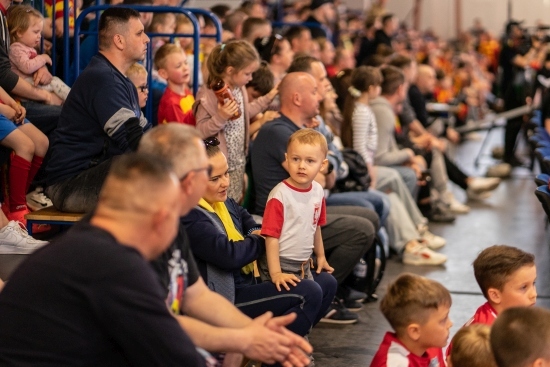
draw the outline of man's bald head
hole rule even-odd
[[[138,148],[138,152],[158,156],[170,162],[174,166],[174,171],[178,177],[181,177],[190,170],[197,168],[201,157],[205,156],[204,150],[199,150],[194,142],[202,139],[198,131],[190,126],[181,124],[163,124],[152,129],[143,135]]]
[[[283,78],[278,87],[281,104],[286,103],[283,101],[292,101],[293,96],[297,93],[301,93],[304,85],[311,85],[311,84],[315,86],[316,82],[312,75],[306,72],[290,72]]]
[[[314,77],[310,74],[306,72],[293,72],[287,74],[283,79],[279,85],[279,91],[281,107],[280,106],[281,113],[288,117],[292,116],[301,119],[309,119],[315,116],[319,113],[319,100],[317,83]]]
[[[418,66],[416,82],[416,86],[419,88],[422,93],[429,93],[434,91],[436,80],[436,74],[434,68],[428,65],[423,64]]]

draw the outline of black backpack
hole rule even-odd
[[[344,160],[349,168],[349,174],[345,179],[337,180],[332,192],[368,191],[371,181],[367,166],[362,156],[356,151],[350,148],[344,148],[342,152]]]

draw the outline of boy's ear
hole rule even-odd
[[[502,301],[501,297],[501,293],[498,289],[494,288],[489,288],[487,292],[488,298],[489,301],[495,304],[500,304]]]
[[[322,165],[320,171],[322,172],[326,172],[326,171],[328,164],[328,159],[324,159],[322,163]]]
[[[166,80],[167,80],[168,74],[166,70],[167,69],[161,68],[159,70],[158,68],[158,72],[159,76]]]
[[[408,325],[406,329],[406,332],[409,338],[414,341],[418,341],[418,340],[420,337],[420,325],[415,323]]]

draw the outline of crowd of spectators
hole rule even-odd
[[[76,326],[73,330],[60,320],[49,320],[66,339],[79,341],[89,356],[69,348],[57,355],[59,363],[138,359],[160,364],[187,359],[205,365],[191,344],[212,353],[228,365],[238,365],[241,355],[267,363],[305,365],[312,347],[303,339],[317,322],[345,324],[357,322],[362,300],[374,296],[357,287],[357,267],[376,241],[397,254],[405,264],[439,266],[448,259],[437,251],[447,240],[430,232],[428,222],[454,222],[456,215],[469,213],[470,207],[453,197],[450,181],[466,191],[469,200],[485,200],[500,183],[501,177],[475,177],[464,172],[453,158],[454,147],[467,137],[457,131],[493,112],[546,101],[548,65],[544,36],[536,34],[527,39],[518,22],[509,22],[501,43],[478,23],[452,42],[411,28],[385,9],[385,1],[379,0],[364,14],[349,13],[339,0],[299,0],[275,9],[260,1],[244,1],[237,10],[221,4],[211,9],[223,24],[222,43],[203,37],[197,50],[188,38],[169,35],[193,33],[191,24],[182,14],[137,12],[125,7],[111,7],[87,23],[99,32],[81,39],[80,74],[70,88],[48,71],[53,59],[37,50],[41,34],[52,38],[52,22],[59,31],[63,22],[61,7],[43,16],[31,7],[0,0],[0,144],[11,151],[0,228],[0,253],[30,253],[45,245],[24,265],[0,296],[0,310],[10,310],[9,300],[38,276],[42,281],[31,286],[36,293],[53,286],[59,292],[78,287],[77,301],[68,293],[55,301],[60,313],[69,313]],[[29,236],[25,229],[25,214],[51,205],[61,212],[87,213],[85,219],[52,247]],[[290,138],[313,129],[327,155],[303,189],[290,168],[301,158],[292,157]],[[298,192],[316,189],[311,237],[297,228],[293,217],[272,201],[275,187]],[[501,174],[523,163],[515,153],[516,141],[523,124],[523,115],[507,121]],[[309,260],[286,259],[274,273],[273,258],[280,246],[293,257],[292,239],[313,250],[317,270],[311,273]],[[84,314],[102,320],[93,326],[71,313],[71,301]],[[201,34],[210,35],[217,31],[212,20],[199,16]],[[37,347],[36,353],[58,354],[55,339]],[[178,5],[156,0],[124,0],[125,5]],[[21,338],[10,347],[9,358],[18,359],[18,347],[30,341]],[[124,296],[137,297],[140,306],[129,311]],[[154,117],[148,122],[142,110],[148,102],[153,105]],[[304,214],[312,203],[297,198],[288,208],[304,206]],[[199,58],[199,79],[193,80],[194,56]],[[14,329],[0,328],[0,340],[5,341]],[[150,353],[156,348],[167,348],[162,360]],[[39,314],[49,306],[36,302],[31,311]],[[296,275],[283,276],[289,263],[296,268]],[[86,250],[95,253],[89,260],[82,251],[73,259],[71,253]],[[118,273],[116,260],[130,259]],[[146,332],[131,329],[146,320]],[[114,251],[120,243],[136,251]],[[105,263],[109,269],[99,272],[91,267]],[[271,26],[276,16],[288,25]],[[312,165],[316,161],[308,156],[300,165]],[[165,300],[177,322],[161,306]],[[536,75],[538,83],[532,87],[528,75]],[[134,274],[141,284],[127,285]],[[152,49],[153,59],[146,59],[148,47]],[[442,303],[451,307],[443,291]],[[150,280],[159,277],[162,288]],[[500,84],[497,75],[499,65],[502,70]],[[48,266],[60,267],[49,274]],[[172,348],[179,343],[190,348]],[[93,251],[97,239],[101,248]]]

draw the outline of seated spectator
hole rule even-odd
[[[190,78],[189,84],[190,86],[194,85],[194,52],[193,37],[178,37],[179,43],[185,54],[187,58],[187,63],[189,68]],[[175,33],[180,34],[188,34],[190,35],[194,33],[194,29],[190,19],[186,15],[182,14],[176,14],[176,28]],[[203,83],[202,73],[201,68],[201,54],[199,54],[198,86],[200,87]]]
[[[193,253],[202,276],[209,288],[223,295],[231,301],[244,313],[250,317],[256,317],[268,311],[273,312],[276,316],[295,312],[298,318],[288,326],[290,330],[300,335],[306,335],[309,331],[325,314],[333,298],[336,285],[335,279],[327,274],[320,274],[314,283],[312,280],[304,280],[287,289],[277,290],[272,282],[255,283],[253,262],[265,253],[265,241],[260,235],[260,227],[251,216],[233,200],[227,197],[227,189],[230,185],[227,161],[219,149],[217,138],[208,138],[205,143],[212,170],[203,198],[199,202],[199,206],[182,219],[182,224],[186,227]],[[224,286],[224,277],[228,283]]]
[[[51,157],[46,167],[46,192],[58,210],[69,212],[87,212],[92,210],[96,203],[99,190],[107,173],[113,157],[136,149],[143,132],[149,129],[150,125],[141,112],[137,93],[134,86],[126,77],[127,70],[134,63],[144,59],[149,41],[141,22],[139,13],[131,9],[119,7],[113,7],[104,11],[101,16],[99,26],[100,53],[93,58],[89,65],[76,81],[68,98],[64,105],[58,128],[52,136]]]
[[[269,192],[280,182],[289,177],[285,164],[285,157],[286,147],[289,137],[304,126],[311,123],[312,118],[318,114],[317,82],[311,75],[301,72],[294,72],[286,75],[279,86],[281,104],[280,117],[262,126],[251,149],[251,158],[256,202],[255,207],[256,214],[263,215]],[[344,308],[340,300],[348,297],[349,291],[345,286],[345,281],[355,265],[371,245],[374,234],[379,226],[379,219],[373,211],[365,208],[349,206],[333,206],[327,208],[327,224],[321,228],[324,246],[328,261],[335,268],[334,275],[340,285],[338,295],[323,321],[337,323],[350,323],[357,322],[357,316]],[[331,175],[327,170],[323,175]]]
[[[247,0],[243,1],[239,9],[245,13],[250,17],[255,17],[261,19],[266,19],[266,10],[264,5],[261,1],[255,0]]]
[[[3,209],[10,220],[20,222],[26,226],[25,215],[31,212],[27,206],[27,199],[26,195],[34,178],[41,167],[49,145],[48,138],[25,118],[26,110],[21,106],[0,87],[0,145],[15,151],[10,157],[8,180],[9,193],[8,198],[9,207]],[[37,210],[36,201],[44,202],[50,201],[43,197],[43,193],[33,192],[29,201]]]
[[[361,39],[359,50],[356,57],[356,64],[360,66],[365,65],[368,58],[376,54],[376,50],[375,35],[376,31],[381,27],[380,21],[378,17],[374,16],[375,17],[369,17],[365,20],[364,29],[364,33]]]
[[[8,56],[10,43],[6,14],[11,2],[3,2],[3,7],[0,8],[0,22],[4,28],[4,32],[0,32],[0,86],[8,93],[27,99],[27,101],[22,101],[21,104],[27,111],[26,117],[35,124],[36,127],[46,135],[48,135],[56,128],[61,108],[59,107],[63,101],[55,95],[39,88],[36,86],[51,83],[52,76],[45,66],[41,68],[33,75],[34,79],[33,84],[27,82],[12,71]],[[52,106],[47,106],[42,103],[36,103],[36,101],[45,103]]]
[[[177,231],[181,202],[173,199],[179,193],[178,180],[168,164],[157,158],[144,155],[132,154],[120,158],[113,166],[102,190],[96,210],[90,220],[80,223],[18,267],[0,294],[0,309],[3,316],[0,320],[0,353],[4,362],[12,365],[37,363],[37,356],[53,365],[71,364],[112,365],[169,365],[173,363],[189,366],[205,366],[205,362],[187,335],[167,308],[154,273],[146,261],[156,259],[170,244]],[[45,309],[51,317],[42,317]]]
[[[243,314],[222,296],[209,290],[199,275],[191,250],[185,227],[180,222],[179,232],[172,244],[152,265],[158,275],[166,302],[183,328],[192,338],[196,345],[210,351],[244,353],[247,357],[267,363],[281,362],[292,357],[299,366],[308,364],[309,360],[301,350],[311,354],[311,347],[301,338],[280,327],[288,324],[295,320],[295,315],[288,315],[272,319],[268,312],[253,320]],[[208,187],[210,167],[203,143],[197,131],[189,126],[181,124],[160,125],[145,135],[140,143],[139,151],[148,155],[170,160],[179,181],[180,192],[178,196],[183,205],[180,215],[184,216],[196,206]],[[282,343],[293,348],[276,356]],[[284,334],[278,336],[267,329]],[[215,279],[208,278],[210,285]]]
[[[148,75],[147,71],[144,66],[138,63],[134,63],[129,68],[126,73],[127,76],[137,89],[139,102],[139,106],[142,110],[146,105],[148,97],[149,87],[147,83],[147,79]]]
[[[334,4],[334,0],[312,0],[310,7],[311,12],[310,16],[306,19],[305,23],[314,24],[318,26],[308,25],[313,39],[321,38],[325,38],[329,39],[332,38],[331,29],[332,25],[336,20],[336,9]]]
[[[486,325],[474,324],[461,329],[456,333],[451,342],[453,346],[453,350],[451,355],[447,357],[447,366],[450,367],[466,366],[471,367],[497,367],[490,345],[490,327]]]
[[[223,30],[230,32],[223,37],[222,41],[226,41],[233,38],[236,39],[242,39],[243,25],[244,21],[248,18],[247,14],[239,10],[236,10],[227,15],[223,23]]]
[[[42,15],[36,10],[30,6],[25,5],[15,7],[9,12],[8,19],[11,40],[10,51],[10,61],[12,66],[12,70],[30,83],[34,83],[33,74],[47,64],[52,65],[52,61],[49,55],[45,54],[38,55],[35,48],[40,44],[42,30],[44,21]],[[53,77],[50,83],[39,86],[41,88],[55,94],[65,102],[70,89],[62,80],[57,77]]]
[[[158,73],[168,84],[160,101],[158,109],[158,124],[164,124],[173,122],[189,124],[195,127],[195,119],[192,109],[195,100],[193,95],[189,89],[190,73],[187,58],[183,50],[179,45],[173,44],[166,44],[159,48],[154,58],[154,63]]]
[[[356,61],[354,55],[353,50],[343,47],[338,47],[335,53],[333,73],[332,78],[336,77],[341,71],[350,69],[354,69],[356,66]]]
[[[394,37],[397,30],[398,24],[398,20],[394,14],[388,13],[381,17],[381,29],[376,30],[375,34],[374,43],[372,48],[377,54],[379,51],[379,46],[382,45],[386,46],[391,49],[392,47],[392,40]]]
[[[452,303],[451,296],[448,290],[438,282],[416,275],[406,273],[399,276],[389,287],[380,305],[380,309],[395,332],[387,332],[370,366],[375,367],[391,367],[395,365],[393,361],[400,361],[401,365],[406,366],[424,365],[428,366],[445,366],[445,361],[441,350],[447,343],[452,322],[449,317],[449,311]]]
[[[248,17],[244,22],[242,28],[242,39],[254,44],[255,40],[259,38],[269,37],[272,33],[272,29],[271,22],[263,18],[258,18]]]
[[[294,54],[301,53],[310,53],[312,46],[312,36],[310,31],[307,27],[301,26],[291,26],[286,32],[284,36],[288,41]]]
[[[536,307],[530,308],[518,307],[507,310],[500,316],[492,327],[490,336],[491,346],[498,367],[529,367],[546,366],[550,364],[550,311]]]
[[[274,77],[268,66],[265,62],[262,62],[259,68],[252,75],[252,80],[246,84],[246,89],[249,101],[252,102],[258,98],[268,94],[274,88]],[[261,126],[267,122],[279,117],[280,115],[277,111],[271,110],[266,110],[265,112],[259,113],[254,117],[252,119],[249,128],[250,139],[253,140]],[[276,101],[276,98],[272,103]]]
[[[266,38],[257,39],[254,44],[262,60],[267,62],[274,76],[275,84],[278,84],[282,79],[286,73],[292,62],[294,55],[289,42],[284,38],[277,34],[271,36]]]
[[[167,34],[164,36],[157,36],[152,38],[151,44],[152,50],[152,54],[155,55],[158,49],[165,44],[170,42],[170,35],[174,34],[176,27],[176,15],[173,13],[154,13],[151,23],[148,28],[146,32],[152,33]]]
[[[331,78],[335,76],[336,72],[334,66],[334,60],[336,55],[333,43],[329,40],[325,38],[318,38],[314,40],[319,44],[320,50],[320,55],[319,59],[324,65],[327,72],[328,77]]]

